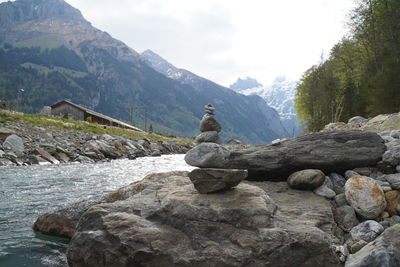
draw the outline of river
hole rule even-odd
[[[27,266],[31,267],[54,266],[67,266],[65,253],[68,245],[68,239],[47,236],[32,230],[32,225],[38,216],[50,210],[66,206],[72,203],[95,196],[99,196],[141,179],[151,173],[178,170],[189,170],[194,169],[183,161],[184,155],[166,155],[159,157],[145,157],[134,160],[125,159],[102,163],[90,164],[78,164],[48,165],[42,166],[36,165],[21,167],[0,167],[0,267],[12,267]]]

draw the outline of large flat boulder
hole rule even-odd
[[[186,174],[168,174],[152,175],[140,181],[109,194],[105,198],[108,202],[91,206],[81,217],[67,251],[68,264],[72,266],[200,266],[342,266],[331,245],[336,240],[331,232],[334,223],[328,201],[309,192],[289,189],[286,183],[258,182],[241,183],[230,191],[211,194],[198,194]]]
[[[348,131],[336,131],[315,133],[298,137],[271,145],[264,145],[245,148],[225,147],[215,144],[203,143],[188,151],[185,157],[185,161],[190,165],[203,168],[218,168],[247,169],[249,172],[249,178],[260,180],[268,180],[272,179],[285,180],[291,174],[296,171],[307,169],[318,169],[326,173],[335,172],[339,172],[354,168],[374,165],[382,159],[382,155],[386,151],[386,147],[380,136],[375,133],[356,130],[350,130]]]

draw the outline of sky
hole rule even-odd
[[[225,86],[229,86],[239,77],[251,77],[266,85],[270,84],[276,76],[284,76],[292,80],[298,80],[307,69],[321,61],[321,52],[327,57],[332,46],[345,35],[347,16],[354,4],[353,0],[203,0],[120,0],[116,1],[104,0],[65,0],[70,4],[80,10],[85,18],[98,28],[109,33],[115,38],[121,40],[138,52],[151,49],[177,67],[183,68]]]

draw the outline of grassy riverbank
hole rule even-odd
[[[149,140],[176,141],[188,143],[193,142],[193,140],[185,138],[175,137],[171,137],[153,133],[136,132],[136,131],[110,126],[106,126],[98,124],[81,121],[77,121],[72,119],[67,119],[59,117],[53,116],[47,116],[36,114],[28,114],[16,112],[6,111],[0,111],[0,125],[8,123],[23,121],[32,125],[45,126],[50,126],[68,130],[73,130],[81,132],[97,134],[121,135],[125,135],[129,137],[134,139],[139,138],[148,138]]]

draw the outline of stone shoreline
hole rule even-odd
[[[36,126],[21,121],[19,122],[8,122],[4,125],[0,125],[0,166],[19,166],[35,164],[55,164],[72,162],[87,163],[91,163],[124,158],[134,159],[138,157],[151,156],[159,156],[163,154],[180,154],[185,153],[192,148],[193,144],[176,141],[156,141],[145,138],[134,139],[124,135],[120,136],[113,136],[106,134],[101,135],[64,129],[53,126]]]
[[[200,266],[296,266],[395,267],[400,266],[400,128],[390,129],[382,128],[379,122],[379,131],[374,132],[355,130],[351,127],[330,130],[324,133],[314,133],[269,145],[244,147],[240,146],[231,147],[208,142],[199,144],[187,153],[185,159],[187,164],[201,168],[189,172],[174,172],[149,175],[143,179],[100,197],[79,202],[67,207],[41,215],[32,228],[43,233],[71,238],[67,253],[68,265],[77,267],[90,266]],[[253,181],[244,181],[245,173],[239,177],[231,175],[230,171],[252,172],[258,177],[251,177]],[[277,172],[280,179],[274,179]]]

